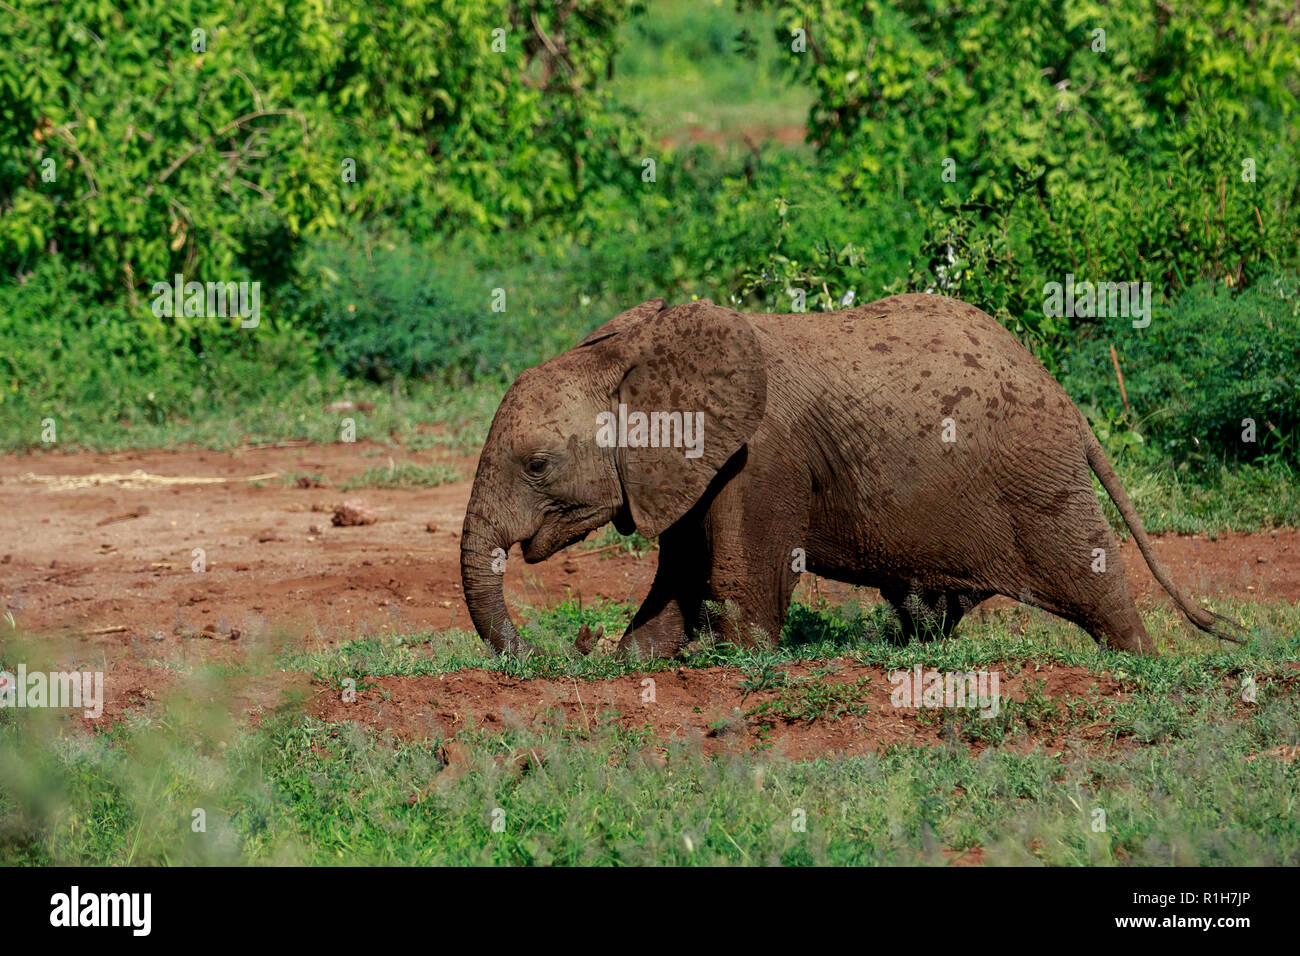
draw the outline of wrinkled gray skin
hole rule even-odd
[[[1030,603],[1079,624],[1099,642],[1137,653],[1155,653],[1129,593],[1117,544],[1092,489],[1091,468],[1116,504],[1153,573],[1194,625],[1222,637],[1232,636],[1216,617],[1184,597],[1155,556],[1138,516],[1081,414],[1042,366],[995,320],[965,303],[935,295],[904,295],[829,314],[744,315],[705,301],[667,308],[657,299],[616,316],[569,351],[523,373],[503,398],[482,453],[464,525],[461,558],[464,593],[475,627],[497,654],[531,651],[510,621],[492,552],[521,543],[526,562],[539,562],[608,523],[660,539],[659,568],[652,587],[619,645],[620,654],[674,656],[700,627],[743,645],[773,644],[780,635],[802,557],[809,573],[879,589],[899,613],[905,633],[948,633],[967,610],[995,593]],[[703,455],[688,459],[682,447],[608,448],[597,445],[597,414],[616,411],[621,402],[631,410],[705,412]],[[705,601],[732,602],[735,613],[707,620]]]

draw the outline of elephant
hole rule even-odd
[[[1135,509],[1082,414],[1042,364],[998,321],[967,303],[935,294],[904,294],[828,313],[744,314],[703,300],[668,307],[661,298],[642,303],[605,322],[574,347],[519,376],[499,404],[480,458],[460,539],[463,592],[475,629],[496,654],[531,654],[506,610],[502,573],[506,554],[517,542],[527,563],[539,562],[611,522],[618,531],[659,538],[659,563],[650,590],[618,644],[618,654],[635,657],[677,656],[704,627],[743,647],[775,646],[801,572],[878,590],[897,612],[905,635],[949,634],[965,613],[992,595],[1005,595],[1077,623],[1101,645],[1145,655],[1157,653],[1130,595],[1118,546],[1091,482],[1094,472],[1130,530],[1151,572],[1192,624],[1213,636],[1236,641],[1228,620],[1198,606],[1179,590],[1157,557]]]

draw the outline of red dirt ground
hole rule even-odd
[[[407,490],[337,489],[347,478],[388,462],[388,455],[364,457],[378,446],[341,444],[219,453],[202,451],[0,457],[0,508],[16,520],[0,549],[0,595],[22,629],[38,633],[68,631],[82,634],[108,652],[133,642],[153,642],[150,657],[165,656],[167,645],[205,629],[224,640],[233,628],[246,635],[259,626],[321,636],[353,635],[364,623],[372,629],[470,627],[459,584],[459,538],[474,465],[473,459],[436,458],[459,467],[466,480],[439,487]],[[570,594],[626,601],[648,588],[657,561],[564,555],[539,565],[525,566],[516,549],[507,574],[507,594],[511,600],[548,605]],[[135,488],[112,484],[62,490],[23,480],[24,475],[128,474],[137,470],[169,476],[201,476],[234,479],[222,484]],[[352,498],[365,498],[379,515],[374,525],[337,527],[330,524],[333,505]],[[326,487],[292,488],[278,476],[256,485],[241,479],[269,473],[324,475]],[[205,550],[206,573],[192,571],[195,547]],[[397,452],[396,459],[429,462],[430,454]],[[105,519],[142,510],[146,513],[100,525]],[[124,631],[93,634],[118,625]]]
[[[280,634],[299,647],[333,643],[364,631],[470,627],[460,591],[457,548],[475,460],[362,443],[239,449],[230,453],[197,450],[0,456],[0,513],[10,516],[0,550],[0,599],[21,631],[71,640],[78,661],[98,661],[106,670],[109,720],[166,694],[177,671],[149,663],[239,658],[253,637]],[[453,732],[468,723],[484,728],[554,719],[551,709],[575,724],[616,708],[622,721],[649,722],[664,740],[698,737],[708,751],[759,743],[755,721],[735,718],[741,695],[736,672],[685,669],[657,674],[658,707],[641,707],[639,678],[580,684],[551,681],[521,682],[478,669],[430,678],[381,678],[351,706],[301,674],[246,679],[234,708],[241,714],[274,705],[286,689],[306,694],[308,710],[328,720],[359,719],[405,736]],[[1161,536],[1155,545],[1175,578],[1196,597],[1231,595],[1275,601],[1300,599],[1300,530],[1285,529],[1257,535]],[[656,556],[585,555],[577,548],[530,567],[514,553],[505,579],[509,601],[548,606],[571,596],[639,603],[655,574]],[[773,728],[772,744],[793,756],[938,740],[939,727],[889,707],[870,706],[866,717]],[[339,491],[345,479],[388,461],[449,462],[465,477],[441,488]],[[216,484],[132,487],[116,483],[62,489],[23,476],[74,476],[139,471],[160,475],[231,479]],[[1136,595],[1166,601],[1131,542],[1124,543],[1124,560]],[[378,515],[374,524],[342,528],[330,524],[334,504],[363,497]],[[1085,695],[1097,678],[1059,668],[1047,677],[1050,694]],[[276,476],[254,485],[248,476],[323,474],[324,487],[299,488]],[[816,580],[801,587],[834,600],[862,593],[833,582]],[[890,690],[882,674],[845,668],[844,676],[871,676],[870,700]],[[206,573],[191,571],[195,547],[206,551]],[[711,725],[720,721],[733,725],[720,735]]]
[[[409,740],[450,736],[465,728],[496,733],[509,729],[575,729],[584,733],[610,722],[629,729],[650,726],[659,743],[691,742],[707,753],[751,750],[770,742],[772,751],[790,759],[806,759],[828,754],[872,752],[891,746],[941,743],[941,722],[917,709],[894,707],[889,697],[894,688],[883,669],[839,660],[839,669],[824,680],[838,684],[869,680],[859,702],[866,705],[865,713],[812,721],[794,720],[751,713],[755,708],[778,697],[778,691],[768,690],[746,695],[741,686],[743,676],[736,668],[684,668],[647,675],[654,681],[654,702],[645,702],[645,674],[598,681],[520,680],[494,672],[471,670],[429,677],[380,677],[351,703],[344,703],[337,692],[323,689],[308,703],[309,713],[329,721],[354,720]],[[1041,692],[1048,697],[1093,700],[1102,706],[1120,697],[1120,685],[1107,675],[1097,676],[1081,668],[1048,664],[1011,674],[1004,664],[989,668],[1000,672],[999,697],[1022,702],[1026,686],[1042,682]],[[1114,746],[1109,729],[1098,723],[1070,736],[1057,736],[1046,728],[1024,746],[1037,745],[1050,752],[1079,747]],[[810,668],[798,664],[785,669],[796,678],[807,675]]]

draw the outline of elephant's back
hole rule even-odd
[[[959,383],[995,393],[1027,387],[1044,388],[1057,383],[1010,331],[980,309],[955,299],[932,294],[907,294],[892,296],[848,310],[832,312],[749,316],[772,363],[791,363],[813,379],[825,377],[856,388],[877,388],[898,392],[905,382],[911,392],[921,393]]]
[[[1010,331],[980,309],[955,299],[930,294],[906,294],[885,298],[848,311],[750,316],[767,357],[769,382],[802,408],[791,410],[797,428],[819,420],[847,418],[866,425],[880,440],[924,437],[933,435],[941,422],[952,418],[962,435],[982,445],[1033,428],[1059,441],[1073,438],[1080,418],[1063,389]]]
[[[985,312],[959,300],[932,294],[900,294],[850,309],[824,313],[799,313],[746,316],[761,331],[799,346],[805,355],[815,356],[818,363],[851,364],[863,369],[865,358],[885,366],[931,354],[965,363],[968,355],[978,361],[982,351],[1017,360],[1032,357],[1009,331]]]

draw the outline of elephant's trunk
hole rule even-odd
[[[509,615],[504,596],[504,573],[494,570],[494,562],[516,542],[475,511],[472,501],[464,523],[461,541],[461,570],[463,591],[471,618],[478,633],[497,655],[508,654],[522,657],[537,650],[520,637]],[[494,559],[493,553],[497,548],[502,550]]]

